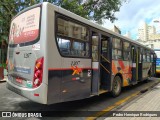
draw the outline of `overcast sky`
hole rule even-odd
[[[133,40],[137,38],[138,29],[140,25],[144,22],[148,23],[149,25],[153,25],[158,28],[156,29],[160,31],[160,23],[154,23],[153,21],[156,19],[160,20],[160,0],[128,0],[128,2],[123,4],[120,9],[121,10],[114,15],[119,19],[112,24],[111,22],[107,21],[102,25],[110,29],[114,27],[113,26],[114,24],[119,27],[122,33],[122,35],[126,33],[127,31],[131,31],[130,32]]]

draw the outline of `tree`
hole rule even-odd
[[[66,9],[81,16],[90,20],[96,21],[97,23],[101,24],[103,23],[103,19],[108,19],[112,22],[117,19],[114,14],[115,14],[115,12],[119,11],[120,8],[123,2],[125,2],[125,0],[53,0],[53,3]]]

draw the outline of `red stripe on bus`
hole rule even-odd
[[[98,68],[92,68],[92,70],[98,70]]]
[[[72,78],[72,80],[76,80],[76,78]]]
[[[124,64],[122,60],[118,60],[118,62],[122,70],[122,72],[125,68]]]
[[[72,70],[72,68],[50,68],[47,70]],[[92,69],[90,68],[79,68],[82,69]]]

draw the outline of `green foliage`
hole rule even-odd
[[[122,2],[125,2],[125,0],[54,0],[54,4],[55,4],[70,11],[79,15],[90,20],[96,21],[97,23],[101,24],[103,23],[103,19],[108,19],[112,22],[116,20],[117,19],[114,14],[115,14],[115,12],[119,11],[120,8],[122,4]]]
[[[0,62],[0,67],[6,68],[6,64],[4,63],[1,64]]]

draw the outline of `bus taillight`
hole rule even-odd
[[[34,70],[34,75],[33,84],[33,88],[35,88],[41,85],[42,81],[43,73],[43,66],[44,58],[43,57],[38,59],[37,58]]]

